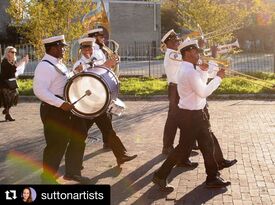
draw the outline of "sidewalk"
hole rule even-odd
[[[206,177],[201,153],[192,157],[192,161],[199,161],[199,167],[191,171],[180,168],[174,168],[169,178],[170,183],[175,186],[175,191],[167,195],[162,194],[151,181],[153,172],[162,164],[164,157],[161,153],[162,145],[162,134],[168,107],[168,101],[125,101],[127,108],[123,116],[119,118],[115,117],[113,121],[115,129],[129,152],[138,155],[136,159],[123,165],[121,170],[117,168],[115,158],[112,152],[103,152],[100,134],[95,125],[89,134],[90,140],[87,145],[85,153],[83,175],[91,178],[94,184],[110,184],[112,191],[112,204],[136,204],[140,205],[159,204],[169,205],[174,204],[219,204],[265,204],[275,204],[275,101],[245,100],[217,101],[209,101],[210,108],[212,128],[218,138],[224,154],[225,158],[231,159],[236,158],[239,162],[232,167],[221,171],[221,176],[233,184],[226,189],[206,189],[203,184]],[[42,152],[45,145],[41,121],[39,115],[39,102],[23,102],[10,111],[16,120],[15,122],[0,122],[0,184],[8,184],[39,183],[40,165],[42,157]],[[64,173],[64,161],[59,172]]]

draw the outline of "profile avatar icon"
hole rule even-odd
[[[22,201],[26,203],[30,203],[34,201],[36,199],[36,195],[37,195],[35,190],[31,187],[27,187],[23,189],[22,196]]]

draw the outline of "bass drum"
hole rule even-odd
[[[75,108],[72,111],[73,114],[80,117],[88,119],[92,119],[100,115],[106,111],[110,105],[111,102],[117,98],[119,90],[119,81],[114,72],[107,68],[102,66],[94,66],[96,67],[90,68],[86,71],[77,74],[70,79],[65,86],[64,95],[67,102],[73,103]]]

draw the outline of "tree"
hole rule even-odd
[[[202,29],[203,33],[206,34],[209,39],[216,43],[221,43],[230,40],[233,36],[233,32],[243,26],[247,20],[248,12],[245,8],[241,8],[238,2],[231,2],[233,1],[226,2],[206,0],[179,0],[178,9],[177,11],[178,15],[178,23],[182,28],[186,28],[192,31],[198,31],[198,24]]]
[[[13,21],[13,25],[15,25],[22,36],[24,36],[26,40],[34,46],[36,50],[37,57],[41,57],[43,53],[42,39],[56,35],[60,35],[64,34],[68,42],[81,37],[87,28],[81,23],[81,19],[91,8],[92,1],[66,0],[9,0],[10,4],[9,8],[7,10]],[[68,54],[66,52],[66,57]]]

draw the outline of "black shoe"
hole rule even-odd
[[[79,175],[69,175],[65,174],[63,177],[64,180],[70,180],[78,182],[81,184],[90,184],[91,182],[91,180],[87,177],[86,177]]]
[[[230,167],[237,163],[237,160],[236,159],[232,160],[228,160],[224,159],[221,163],[218,164],[218,170],[222,170],[222,169]]]
[[[199,164],[196,162],[192,162],[189,160],[185,161],[187,162],[179,162],[175,165],[178,167],[182,167],[184,168],[195,169],[197,167],[198,167]]]
[[[173,150],[175,149],[173,147],[169,147],[167,148],[163,147],[162,152],[162,154],[167,155]]]
[[[138,155],[134,155],[130,156],[126,154],[120,158],[117,159],[117,162],[118,166],[119,166],[124,163],[128,161],[130,161],[136,158],[137,156]]]
[[[5,108],[2,112],[3,115],[7,114],[7,110]]]
[[[220,177],[218,176],[213,179],[209,180],[207,178],[206,183],[206,187],[209,188],[220,188],[225,187],[232,184],[230,183],[232,182],[226,181],[225,181]]]
[[[5,116],[5,120],[8,121],[14,121],[16,120],[12,118],[10,114],[6,114]]]
[[[152,182],[157,185],[160,189],[161,191],[166,192],[170,192],[174,191],[174,187],[172,186],[167,183],[166,179],[162,179],[156,176],[156,173],[154,173],[153,177]]]

